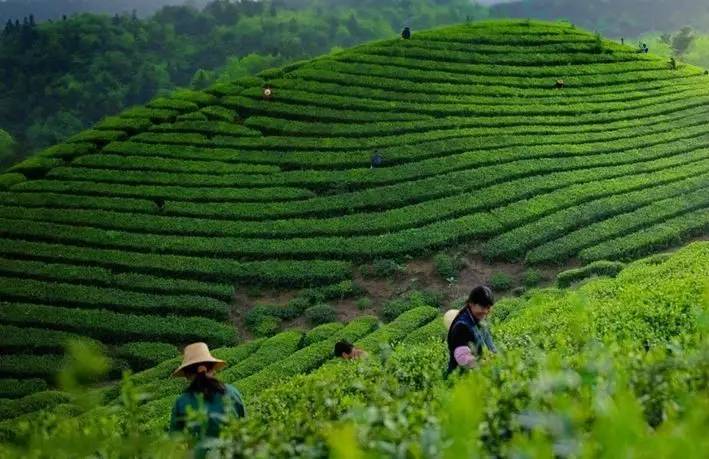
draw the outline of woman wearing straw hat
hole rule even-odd
[[[212,356],[206,343],[192,343],[184,348],[183,363],[174,371],[173,376],[183,376],[189,380],[190,384],[183,394],[177,399],[172,411],[170,430],[174,432],[181,432],[186,429],[196,438],[203,442],[195,452],[195,457],[204,457],[208,446],[202,441],[208,438],[218,438],[222,427],[229,419],[245,416],[245,410],[241,395],[233,385],[223,383],[214,377],[214,373],[225,366],[225,362]],[[198,413],[206,411],[206,422],[190,422],[189,415],[190,410]]]

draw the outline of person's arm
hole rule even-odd
[[[493,353],[497,353],[497,351],[492,335],[487,327],[485,327],[483,332],[483,337],[485,344],[489,351]]]
[[[228,385],[231,399],[238,417],[242,418],[246,416],[245,408],[242,397],[239,391],[233,385]]]
[[[368,357],[368,353],[365,350],[357,348],[354,348],[353,350],[354,358],[357,359],[362,359]]]
[[[452,329],[450,337],[450,342],[453,349],[453,356],[458,365],[465,368],[474,368],[476,364],[476,359],[469,346],[470,342],[474,341],[474,337],[471,336],[467,328],[463,324],[458,324]]]
[[[173,406],[171,414],[170,424],[169,429],[170,432],[183,432],[185,425],[184,413],[181,412],[180,405],[180,400],[178,399]]]
[[[233,402],[235,403],[235,407],[238,417],[242,418],[246,416],[245,405],[244,407],[243,401],[239,398],[238,398]]]
[[[476,365],[476,360],[471,351],[469,346],[460,346],[454,349],[454,357],[459,366],[466,368],[474,368]]]

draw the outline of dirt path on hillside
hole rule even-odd
[[[434,292],[441,298],[443,309],[458,306],[467,296],[472,287],[481,284],[488,284],[493,274],[501,273],[509,277],[512,285],[508,290],[495,292],[498,298],[519,295],[526,290],[523,284],[524,272],[530,268],[522,263],[490,262],[484,259],[475,247],[466,247],[458,250],[457,256],[461,259],[462,268],[454,282],[448,282],[438,274],[432,257],[412,259],[405,264],[403,270],[385,279],[368,278],[362,275],[359,269],[355,270],[353,280],[363,291],[361,297],[327,301],[336,310],[338,320],[346,322],[362,314],[371,314],[378,315],[382,307],[389,301],[416,290]],[[245,329],[244,318],[247,312],[255,305],[284,305],[298,294],[298,290],[281,290],[242,286],[236,288],[231,317],[241,336],[246,339],[254,337]],[[581,266],[579,260],[571,259],[562,265],[534,267],[542,277],[537,287],[552,286],[559,272]],[[301,317],[283,324],[283,329],[298,328],[306,330],[312,327]],[[367,297],[372,303],[366,308],[358,308],[358,299]],[[685,243],[709,240],[709,236],[699,236]]]
[[[506,291],[497,293],[500,298],[521,293],[523,272],[528,268],[520,263],[488,262],[479,255],[471,255],[462,259],[463,266],[455,282],[449,282],[440,276],[431,257],[414,259],[406,263],[403,271],[385,279],[364,277],[357,269],[352,279],[364,292],[359,298],[351,298],[327,301],[336,310],[338,320],[346,322],[362,314],[371,314],[378,315],[383,305],[389,301],[416,290],[436,293],[441,299],[444,308],[453,307],[460,300],[465,298],[474,286],[488,283],[494,273],[503,273],[511,279],[512,287]],[[248,339],[254,337],[245,329],[244,320],[247,312],[255,305],[284,305],[298,294],[297,290],[282,290],[259,288],[247,288],[237,286],[232,309],[232,321],[238,329],[241,336]],[[539,269],[543,278],[539,286],[550,285],[558,272],[573,267],[574,262],[563,266]],[[304,318],[300,318],[283,323],[283,328],[311,328]],[[362,296],[368,298],[371,302],[370,306],[360,309],[357,303]]]

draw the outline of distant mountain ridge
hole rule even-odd
[[[192,4],[196,7],[203,7],[208,0],[26,0],[8,0],[0,2],[0,22],[5,23],[9,20],[16,21],[33,14],[36,21],[44,21],[50,19],[61,19],[63,15],[69,15],[86,12],[111,14],[130,13],[135,10],[137,16],[148,16],[164,6],[175,5]]]
[[[491,6],[493,17],[517,17],[555,20],[563,18],[583,27],[595,30],[605,35],[618,37],[622,36],[631,37],[654,31],[673,31],[687,25],[703,30],[709,30],[709,11],[705,0],[676,0],[669,2],[661,0],[599,0],[582,2],[575,0],[525,0]]]

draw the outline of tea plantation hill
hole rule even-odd
[[[476,240],[488,258],[538,263],[633,258],[705,233],[709,219],[709,77],[699,68],[681,64],[673,69],[665,60],[601,38],[568,24],[531,21],[492,21],[414,33],[412,39],[377,42],[197,92],[184,90],[126,110],[0,174],[0,376],[3,385],[32,392],[51,384],[66,338],[79,335],[94,339],[135,368],[160,360],[188,341],[203,340],[216,347],[235,343],[237,334],[228,321],[233,290],[254,283],[283,287],[324,286],[323,296],[346,289],[355,264],[377,258],[418,254]],[[380,167],[369,168],[375,153],[384,158]]]
[[[628,264],[616,277],[591,278],[572,288],[531,290],[524,297],[502,299],[493,310],[490,322],[501,351],[497,357],[485,361],[471,385],[462,387],[463,398],[453,402],[468,421],[460,433],[474,442],[479,431],[484,457],[521,444],[510,437],[530,434],[528,421],[536,419],[535,429],[551,430],[550,443],[565,438],[571,447],[615,452],[620,448],[647,451],[634,457],[648,457],[655,443],[661,443],[662,457],[706,457],[709,447],[706,437],[709,369],[706,315],[709,311],[709,242],[696,242],[672,254],[660,254]],[[249,417],[232,432],[236,457],[294,457],[326,457],[327,434],[342,418],[358,424],[360,444],[379,453],[365,457],[394,457],[392,446],[444,444],[451,433],[444,420],[447,409],[441,402],[449,394],[462,394],[441,380],[447,357],[442,319],[437,310],[426,306],[411,309],[384,326],[371,316],[360,316],[347,324],[329,323],[307,332],[293,331],[213,351],[230,365],[220,373],[222,379],[233,383],[244,393]],[[112,450],[140,440],[147,444],[167,426],[170,409],[186,381],[168,377],[181,359],[173,357],[152,368],[130,376],[121,397],[117,385],[92,391],[106,406],[81,406],[81,401],[94,398],[50,391],[0,403],[0,457],[6,440],[23,441],[23,428],[40,425],[38,407],[43,405],[59,416],[59,428],[46,438],[36,437],[29,449],[66,448],[61,457],[72,457],[73,444],[86,444],[86,451],[111,451],[112,457],[134,457]],[[365,362],[333,361],[333,343],[346,337],[373,355]],[[150,394],[147,399],[125,405],[126,394]],[[463,453],[443,456],[431,454],[420,457],[474,457]],[[32,456],[23,448],[7,456]],[[437,435],[426,435],[432,424],[440,427]],[[533,436],[534,442],[544,442],[544,436]],[[556,421],[565,426],[556,431]]]

